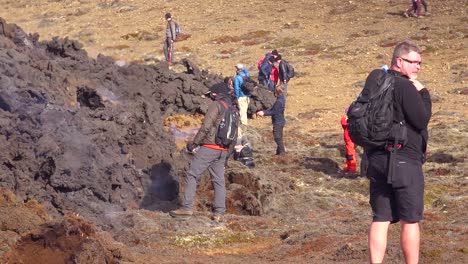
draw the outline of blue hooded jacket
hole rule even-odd
[[[245,94],[242,90],[243,77],[245,76],[250,77],[250,72],[246,69],[244,68],[242,71],[238,72],[234,79],[233,83],[234,87],[235,97],[237,99],[241,97],[250,97],[250,95]]]

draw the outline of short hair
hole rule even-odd
[[[276,59],[276,61],[282,60],[282,56],[280,55],[278,55]]]
[[[229,85],[233,80],[232,79],[232,78],[233,77],[225,77],[223,81],[225,81],[223,82]]]
[[[422,50],[418,45],[411,41],[407,40],[402,42],[401,42],[396,45],[393,54],[391,63],[393,66],[396,62],[396,59],[408,54],[411,52],[416,52],[419,54],[423,53],[422,52]]]
[[[277,56],[280,54],[278,52],[275,48],[271,53],[273,54],[271,55]]]
[[[165,16],[166,19],[171,18],[171,14],[170,13],[166,13]]]

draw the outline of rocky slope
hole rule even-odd
[[[393,45],[403,39],[413,39],[424,48],[421,80],[430,89],[434,104],[428,160],[424,167],[426,178],[425,212],[421,250],[424,263],[466,263],[466,153],[467,143],[466,102],[467,60],[466,43],[467,25],[465,5],[459,1],[428,1],[431,14],[421,19],[401,17],[402,11],[409,7],[407,1],[350,1],[337,3],[323,0],[278,2],[253,0],[248,3],[198,0],[146,1],[7,0],[2,3],[1,17],[41,36],[23,33],[15,27],[5,30],[1,39],[0,141],[5,150],[0,154],[2,185],[17,194],[2,190],[1,251],[5,260],[11,263],[28,263],[32,258],[48,264],[54,259],[82,263],[151,263],[194,263],[219,261],[229,263],[362,263],[367,261],[366,234],[370,218],[366,180],[340,171],[344,156],[338,120],[344,108],[359,92],[367,72],[389,62]],[[236,62],[243,62],[254,74],[257,58],[275,47],[295,66],[298,76],[292,81],[287,108],[286,146],[289,153],[285,158],[270,157],[274,149],[269,118],[251,120],[250,139],[254,145],[256,168],[252,171],[235,162],[227,171],[230,214],[222,225],[208,219],[212,192],[207,178],[202,181],[197,206],[200,213],[190,221],[175,221],[164,212],[176,206],[177,182],[184,174],[188,159],[178,148],[179,143],[169,128],[171,124],[192,129],[199,121],[192,113],[204,114],[205,99],[200,96],[212,82],[221,78],[204,70],[190,71],[190,64],[227,76]],[[180,62],[170,70],[160,62],[164,12],[171,11],[182,27],[184,37],[176,45],[176,57]],[[398,229],[391,228],[387,263],[402,263],[398,242]],[[267,106],[253,104],[251,111]]]

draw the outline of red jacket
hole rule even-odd
[[[272,71],[270,77],[270,78],[274,83],[276,86],[278,83],[279,77],[279,73],[278,68],[276,68],[273,64],[272,69]],[[257,68],[260,70],[261,65],[265,58],[265,56],[261,56],[263,57],[260,57],[257,63]]]
[[[343,137],[345,142],[346,154],[347,155],[356,155],[354,144],[349,136],[348,128],[347,127],[348,123],[347,122],[347,117],[346,115],[341,117],[341,124],[344,130]]]

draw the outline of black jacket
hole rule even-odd
[[[273,106],[269,109],[264,111],[264,115],[267,116],[272,116],[272,124],[277,125],[284,125],[285,123],[285,119],[284,115],[285,107],[286,100],[284,95],[280,96],[278,96]]]
[[[279,78],[280,81],[282,82],[286,81],[287,83],[290,80],[287,75],[287,70],[286,65],[288,62],[282,59],[278,66]]]
[[[395,76],[394,95],[395,103],[400,105],[404,118],[408,128],[408,144],[398,152],[398,156],[417,161],[423,160],[427,145],[428,139],[428,133],[427,128],[432,112],[432,104],[429,91],[425,88],[417,92],[417,90],[407,76],[395,71],[389,70],[389,73]]]

